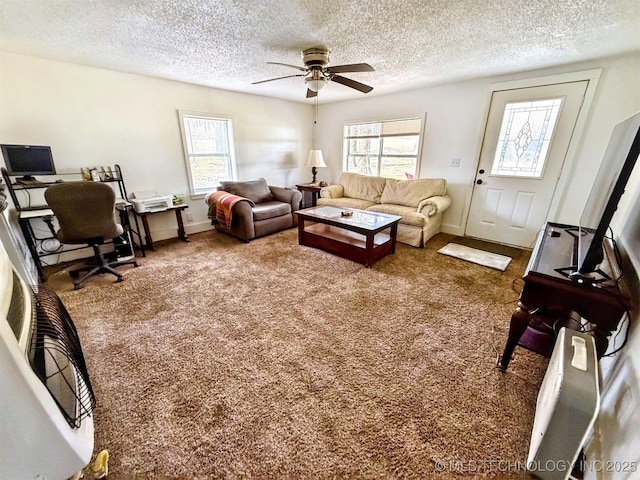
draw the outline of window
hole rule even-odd
[[[555,126],[563,99],[556,98],[554,99],[512,103],[506,104],[495,154],[491,169],[491,175],[511,176],[533,178],[541,178]]]
[[[180,111],[179,116],[188,175],[192,194],[203,194],[215,189],[219,185],[220,181],[236,179],[236,166],[232,120],[224,117],[184,112]]]
[[[390,178],[403,179],[413,178],[417,175],[422,118],[411,118],[407,119],[350,124],[345,125],[344,130],[343,163],[343,171]]]

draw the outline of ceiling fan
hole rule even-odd
[[[254,82],[251,84],[258,84],[287,78],[298,77],[305,77],[305,81],[307,85],[307,98],[316,97],[318,92],[330,81],[336,82],[365,93],[370,92],[374,88],[364,84],[337,74],[339,73],[356,72],[371,72],[375,69],[366,63],[351,64],[332,66],[328,66],[329,60],[329,50],[325,47],[320,46],[306,49],[301,52],[304,67],[276,62],[266,62],[269,64],[280,65],[293,68],[305,73],[290,75]]]

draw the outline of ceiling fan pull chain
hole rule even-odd
[[[317,124],[317,120],[318,106],[318,98],[316,95],[315,100],[315,115],[314,124]]]

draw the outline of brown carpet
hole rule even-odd
[[[220,233],[208,232],[191,236],[192,242],[160,241],[137,268],[124,267],[125,281],[117,284],[105,274],[77,292],[64,271],[53,274],[47,283],[60,294],[78,327],[96,396],[96,450],[110,450],[110,479],[187,478],[469,478],[487,475],[496,478],[530,478],[513,464],[526,461],[537,392],[548,360],[518,347],[506,374],[496,371],[497,352],[502,350],[518,295],[511,286],[524,272],[528,255],[512,262],[504,273],[435,253],[453,237],[440,233],[422,250],[399,244],[395,255],[386,257],[370,269],[312,248],[298,246],[295,229],[245,243]]]

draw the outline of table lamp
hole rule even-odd
[[[321,150],[310,150],[308,158],[304,166],[312,166],[312,173],[313,177],[312,181],[310,185],[318,185],[318,182],[316,180],[317,171],[317,167],[326,167]]]

